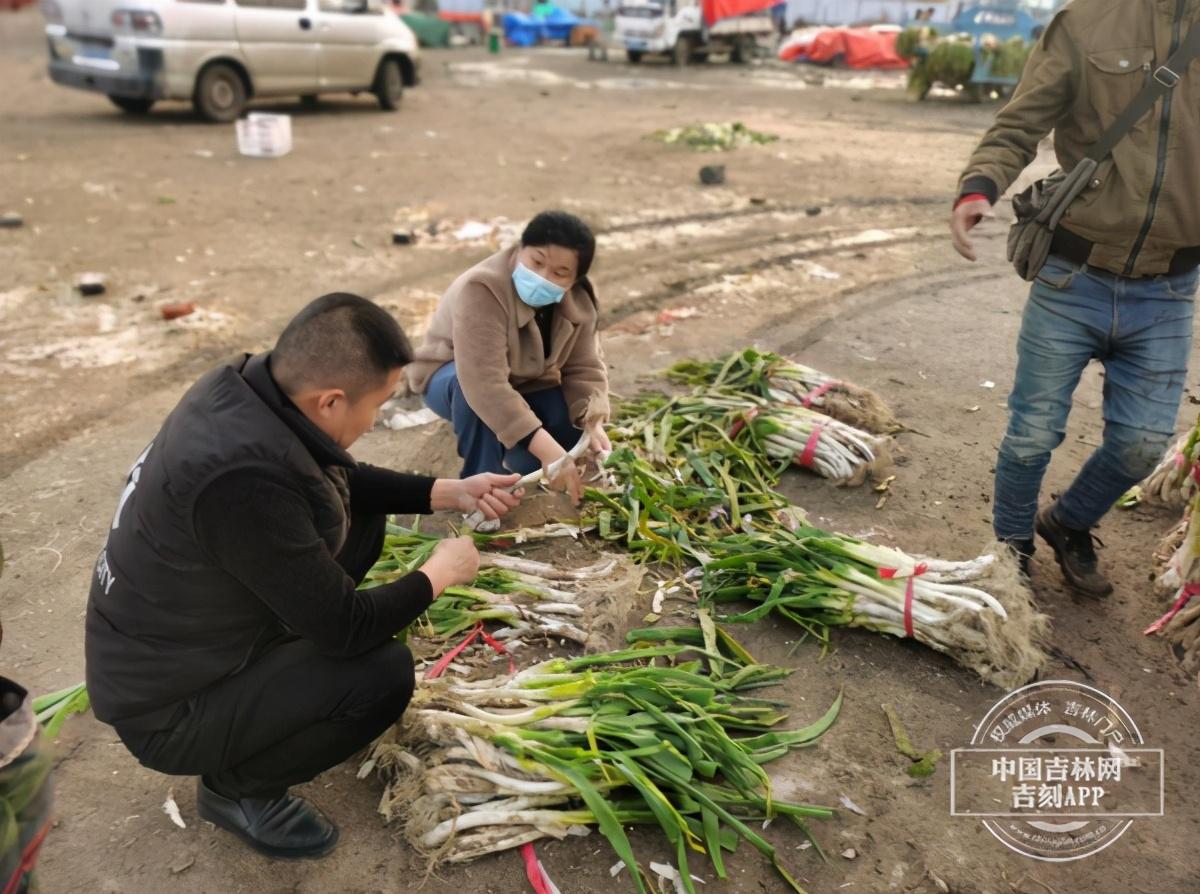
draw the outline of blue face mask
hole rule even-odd
[[[547,280],[518,262],[512,276],[515,288],[522,301],[531,307],[539,308],[559,303],[564,297],[566,290],[562,287]]]

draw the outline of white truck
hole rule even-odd
[[[747,63],[753,58],[757,45],[770,43],[775,33],[775,24],[768,10],[780,0],[620,0],[615,23],[616,42],[625,48],[629,62],[637,65],[645,55],[667,55],[676,66],[704,60],[711,55],[728,55],[734,63]]]

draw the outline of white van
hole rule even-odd
[[[199,114],[210,121],[227,122],[237,118],[250,98],[298,94],[311,104],[319,93],[372,91],[385,111],[397,109],[404,88],[419,83],[419,54],[415,35],[383,0],[42,0],[50,56],[49,75],[58,84],[104,93],[122,110],[143,115],[160,99],[191,100]]]

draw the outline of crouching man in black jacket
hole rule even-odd
[[[360,591],[356,587],[381,553],[386,514],[452,509],[498,517],[520,501],[505,490],[518,476],[481,475],[459,481],[407,475],[358,463],[346,451],[371,425],[411,357],[410,344],[392,316],[357,295],[331,294],[310,303],[284,330],[274,350],[210,371],[188,391],[130,471],[91,585],[86,618],[87,683],[96,717],[112,725],[141,764],[167,774],[198,775],[198,814],[271,856],[310,857],[326,854],[337,843],[337,829],[319,810],[287,790],[346,760],[398,719],[411,699],[415,681],[412,655],[393,635],[423,613],[446,587],[474,579],[480,559],[469,537],[443,541],[422,568],[390,584]]]

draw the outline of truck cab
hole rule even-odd
[[[778,0],[737,0],[719,5],[708,0],[622,0],[616,14],[615,29],[616,39],[625,49],[630,63],[637,64],[647,55],[667,55],[674,64],[682,66],[715,55],[728,55],[735,62],[750,62],[758,43],[767,41],[774,35],[774,23],[768,11]]]

